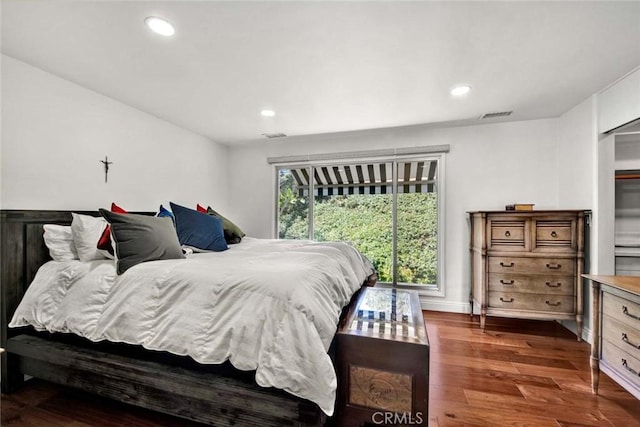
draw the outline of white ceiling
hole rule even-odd
[[[263,133],[281,132],[293,136],[445,122],[472,124],[484,113],[514,110],[508,121],[556,117],[640,65],[640,2],[474,2],[290,1],[272,2],[164,1],[2,1],[2,49],[3,53],[225,144],[259,140]],[[169,39],[151,33],[142,22],[149,15],[163,16],[174,24],[177,33]],[[470,83],[474,90],[463,99],[452,99],[448,90],[457,83]],[[258,113],[267,107],[276,111],[276,117],[264,118]]]

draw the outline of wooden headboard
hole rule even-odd
[[[4,348],[9,338],[15,334],[8,328],[8,324],[24,294],[40,266],[51,259],[43,238],[43,225],[48,224],[70,225],[72,220],[71,211],[43,210],[0,210],[0,347]],[[1,383],[4,390],[8,373],[7,356],[4,352],[1,356]],[[85,211],[73,210],[77,213],[94,216],[99,216],[98,211]],[[135,212],[150,215],[155,214],[150,212]]]
[[[11,333],[8,328],[8,324],[17,306],[40,266],[51,259],[43,239],[43,225],[49,223],[65,225],[70,225],[72,218],[71,212],[63,211],[45,211],[1,210],[0,215],[0,346],[4,348]],[[6,387],[14,382],[8,377],[16,374],[10,370],[6,352],[1,357],[1,377],[2,391],[7,392]]]

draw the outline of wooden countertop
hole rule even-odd
[[[596,275],[584,274],[581,276],[590,280],[608,285],[634,293],[640,295],[640,277],[636,276],[626,276],[604,275]]]

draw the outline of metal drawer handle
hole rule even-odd
[[[637,349],[640,349],[640,344],[634,344],[631,342],[630,342],[626,333],[622,333],[622,341],[631,346]]]
[[[628,366],[627,361],[626,359],[621,359],[623,367],[633,374],[639,376],[640,376],[640,374],[636,371]]]
[[[505,233],[505,234],[506,237],[510,237],[511,235],[510,231],[508,229]]]
[[[640,317],[637,316],[629,313],[628,310],[629,309],[625,306],[622,306],[622,308],[623,314],[636,320],[640,320]]]
[[[546,286],[550,287],[551,288],[557,288],[561,287],[562,283],[559,282],[555,284],[555,285],[549,282],[545,282]]]
[[[557,231],[552,231],[551,233],[551,237],[555,238],[559,235],[555,232]]]
[[[500,281],[501,284],[506,285],[512,285],[514,284],[514,280],[506,281],[502,279]]]
[[[500,266],[505,267],[513,267],[514,265],[513,261],[512,263],[511,261],[508,265],[503,262],[500,262]]]
[[[561,268],[561,264],[546,264],[546,267],[550,269],[559,269]]]
[[[547,300],[548,301],[545,301],[547,305],[557,307],[555,306],[559,306],[561,305],[561,301],[559,301],[555,303],[551,303],[551,302]]]
[[[500,297],[500,301],[507,303],[510,303],[514,301],[514,298],[511,298],[508,300],[503,299],[503,297]]]

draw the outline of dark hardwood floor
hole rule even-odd
[[[487,318],[487,332],[481,333],[476,318],[473,322],[468,315],[424,311],[431,346],[429,426],[554,426],[558,427],[583,426],[640,426],[640,402],[604,375],[600,378],[600,396],[593,396],[590,391],[589,344],[576,342],[574,335],[555,322]],[[1,396],[1,426],[67,426],[71,427],[104,426],[132,426],[136,427],[169,426],[194,427],[198,424],[88,395],[37,380],[30,380],[19,393]]]
[[[473,322],[468,315],[428,312],[424,312],[431,347],[430,382],[430,426],[615,426],[623,427],[640,426],[640,402],[605,375],[601,373],[599,395],[595,396],[591,393],[590,378],[590,344],[577,341],[575,335],[556,322],[551,322],[495,318],[487,318],[486,331],[482,334],[476,317]]]

